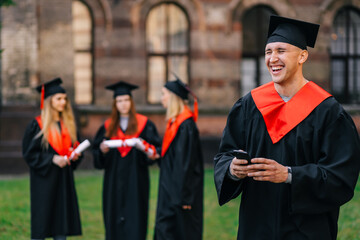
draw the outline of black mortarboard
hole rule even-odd
[[[307,49],[307,46],[314,48],[318,32],[320,25],[288,18],[273,15],[270,18],[268,33],[268,38],[267,43],[278,42],[284,42],[298,47],[303,50]]]
[[[179,79],[175,73],[173,73],[176,78],[176,80],[170,81],[165,84],[164,87],[168,89],[172,92],[174,93],[181,98],[185,100],[189,99],[188,98],[188,94],[190,93],[193,96],[194,100],[194,120],[196,123],[198,116],[198,101],[196,95],[192,92],[190,88]]]
[[[52,80],[42,84],[36,87],[36,89],[40,94],[41,92],[41,99],[40,108],[43,109],[43,105],[44,99],[48,97],[57,93],[66,93],[65,89],[59,85],[63,83],[62,82],[61,78],[56,78]]]
[[[42,84],[36,87],[36,90],[40,93],[42,93],[42,88],[44,91],[44,98],[48,98],[47,97],[57,93],[66,93],[65,89],[61,86],[59,85],[63,83],[62,82],[61,78],[56,78],[52,80]]]
[[[188,98],[188,94],[190,93],[190,89],[174,74],[176,78],[176,80],[170,81],[165,84],[165,88],[169,89],[170,91],[174,93],[181,98],[187,100]]]
[[[114,98],[116,98],[116,96],[123,95],[128,95],[132,96],[131,93],[131,91],[138,88],[138,86],[128,83],[121,81],[118,82],[110,85],[109,85],[105,87],[106,89],[114,91]]]

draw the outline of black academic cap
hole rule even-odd
[[[119,82],[109,85],[105,87],[106,89],[114,91],[114,98],[115,98],[120,95],[128,95],[132,96],[131,93],[131,91],[138,88],[138,87],[139,86],[128,83],[127,83],[123,81],[119,81]]]
[[[188,94],[190,93],[190,89],[174,74],[174,75],[176,78],[176,80],[171,81],[167,82],[164,86],[166,88],[177,95],[178,96],[183,99],[187,100],[188,98]]]
[[[190,94],[193,96],[194,100],[194,115],[193,117],[195,122],[197,121],[198,117],[198,101],[196,95],[192,92],[190,88],[179,79],[175,73],[173,73],[176,78],[176,80],[170,81],[168,82],[163,86],[181,98],[185,100],[189,99],[188,98],[188,94]]]
[[[318,32],[320,25],[293,19],[273,15],[270,16],[270,20],[268,32],[268,38],[267,43],[278,42],[284,42],[298,47],[303,50],[307,49],[307,46],[314,48]]]
[[[52,80],[42,84],[36,87],[36,90],[40,93],[42,93],[42,89],[44,92],[43,91],[44,96],[44,99],[48,97],[57,93],[66,93],[65,89],[61,86],[59,85],[63,83],[62,82],[61,78],[56,78]]]

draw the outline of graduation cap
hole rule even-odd
[[[163,86],[181,98],[185,100],[189,99],[188,98],[189,93],[190,94],[193,96],[194,100],[194,120],[197,121],[198,113],[198,103],[196,95],[194,94],[188,86],[181,81],[175,73],[173,73],[176,78],[176,80],[170,81],[168,82]]]
[[[136,85],[132,85],[134,84],[127,83],[123,81],[119,81],[119,82],[109,85],[105,87],[106,89],[114,91],[114,98],[115,98],[120,95],[128,95],[132,96],[131,93],[131,91],[136,89],[139,87]]]
[[[62,82],[61,78],[56,78],[52,80],[42,84],[36,87],[36,89],[40,94],[41,92],[41,102],[40,109],[43,109],[43,101],[48,97],[57,93],[66,93],[65,89],[61,86],[59,85],[63,83]]]
[[[189,88],[179,79],[177,78],[176,80],[170,81],[165,84],[165,87],[169,90],[174,93],[181,98],[185,100],[189,99],[188,98],[188,95],[190,92]]]
[[[293,19],[273,15],[270,16],[270,20],[268,32],[268,38],[267,43],[278,42],[284,42],[298,47],[301,49],[306,50],[308,46],[314,48],[318,32],[320,25]]]

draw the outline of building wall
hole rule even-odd
[[[175,1],[187,14],[190,21],[190,86],[199,97],[200,116],[198,124],[202,139],[219,139],[226,122],[226,116],[234,102],[240,97],[242,42],[242,19],[247,10],[259,5],[269,6],[280,15],[317,23],[321,25],[315,49],[309,49],[310,57],[304,68],[305,76],[330,91],[330,62],[329,55],[331,28],[336,12],[345,5],[352,5],[360,10],[360,0],[226,0],[177,0]],[[1,48],[5,49],[1,59],[0,165],[2,161],[11,161],[11,155],[20,160],[21,138],[27,122],[38,113],[39,94],[34,91],[34,86],[58,76],[62,78],[70,99],[74,100],[74,51],[72,43],[72,27],[71,0],[15,0],[16,6],[1,9]],[[82,135],[91,139],[109,113],[113,93],[105,90],[104,86],[119,80],[129,81],[141,87],[133,94],[138,110],[147,115],[153,120],[159,129],[161,135],[164,131],[164,110],[159,106],[149,106],[146,101],[147,75],[145,36],[146,17],[152,7],[164,1],[160,0],[82,0],[88,6],[93,17],[94,77],[94,104],[85,106],[75,106],[79,121]],[[357,124],[359,119],[358,106],[352,106],[351,112]],[[210,159],[213,152],[206,150]],[[16,131],[7,131],[11,127],[15,127]]]
[[[242,19],[246,11],[258,5],[269,6],[282,16],[297,18],[322,24],[315,49],[309,49],[310,57],[305,67],[305,76],[329,90],[329,52],[331,27],[336,11],[345,5],[352,5],[360,9],[360,1],[322,1],[318,0],[296,1],[280,0],[275,3],[270,0],[180,0],[176,1],[188,14],[190,22],[190,85],[201,101],[200,109],[230,108],[233,102],[240,96],[242,41]],[[2,48],[6,49],[2,59],[2,105],[20,105],[24,103],[35,105],[39,95],[32,89],[38,84],[57,76],[62,77],[70,96],[74,93],[72,30],[71,0],[40,0],[34,1],[16,0],[17,6],[2,9],[2,17],[3,27],[1,36]],[[142,86],[135,96],[137,104],[147,106],[146,97],[146,69],[145,24],[147,15],[152,7],[162,2],[161,0],[124,0],[120,1],[100,0],[82,0],[90,9],[94,19],[94,107],[108,106],[111,100],[111,93],[104,89],[105,85],[121,79]]]
[[[16,7],[3,8],[1,11],[1,20],[2,24],[1,33],[1,49],[4,49],[1,58],[1,94],[0,93],[2,105],[20,105],[26,103],[34,104],[36,97],[30,87],[35,85],[37,81],[38,61],[39,57],[38,52],[38,27],[36,15],[36,2],[32,1],[21,1],[23,2],[18,2]]]
[[[58,76],[62,78],[64,87],[66,88],[71,99],[73,99],[74,85],[73,67],[74,61],[74,57],[72,39],[72,23],[71,0],[54,0],[50,1],[46,0],[38,0],[37,3],[39,34],[39,50],[38,48],[39,56],[38,60],[39,66],[38,70],[40,82],[48,81]]]
[[[336,11],[345,5],[351,4],[360,9],[360,1],[322,1],[318,0],[296,1],[278,0],[275,5],[271,0],[181,0],[176,2],[189,14],[190,26],[190,84],[200,99],[200,108],[205,109],[229,108],[240,95],[242,42],[242,19],[245,12],[258,5],[269,6],[282,16],[297,18],[321,24],[318,40],[315,49],[309,49],[310,55],[309,61],[305,66],[305,76],[329,90],[329,51],[331,27]],[[33,87],[56,76],[62,77],[70,96],[73,96],[74,78],[71,14],[71,0],[42,0],[32,1],[16,0],[17,6],[2,9],[3,28],[1,36],[2,48],[6,49],[2,59],[2,104],[7,105],[18,105],[24,103],[35,105],[38,96]],[[101,0],[83,0],[91,11],[94,19],[94,107],[108,106],[111,99],[111,93],[105,90],[104,86],[120,79],[132,82],[141,86],[135,97],[137,104],[146,105],[146,71],[145,24],[147,15],[153,6],[159,4],[162,0],[142,0],[138,1],[126,0],[119,1]]]

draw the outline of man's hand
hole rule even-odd
[[[192,209],[191,205],[182,205],[182,209],[185,210],[191,210]]]
[[[238,159],[235,157],[234,156],[230,165],[230,171],[231,175],[235,176],[240,179],[242,179],[248,176],[249,170],[247,167],[248,161],[244,159]]]
[[[253,158],[250,163],[254,163],[247,166],[248,172],[247,176],[249,177],[253,177],[254,180],[261,181],[267,181],[275,183],[280,183],[285,182],[288,176],[288,167],[284,166],[273,160],[264,158]]]

